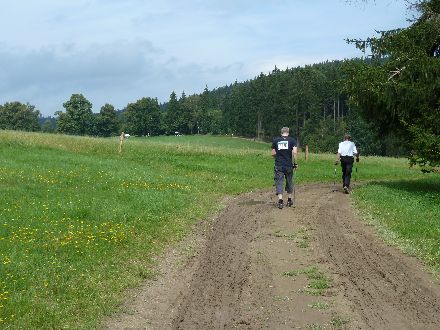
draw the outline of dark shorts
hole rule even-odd
[[[276,189],[276,194],[282,194],[284,189],[284,177],[285,179],[285,190],[288,194],[293,192],[293,186],[292,182],[293,170],[292,166],[287,167],[283,166],[275,166],[274,169],[274,177]]]

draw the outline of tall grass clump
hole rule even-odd
[[[0,327],[12,329],[59,328],[92,328],[97,326],[104,315],[113,311],[122,298],[124,290],[137,285],[144,279],[152,276],[152,256],[157,254],[167,245],[183,237],[192,224],[220,208],[223,196],[273,187],[273,160],[270,154],[270,144],[237,138],[205,136],[141,138],[131,138],[123,142],[122,152],[118,153],[119,137],[103,139],[86,137],[5,131],[0,132]],[[363,158],[358,180],[379,179],[393,179],[410,175],[419,176],[418,172],[409,169],[405,160]],[[332,182],[334,155],[311,154],[309,161],[299,160],[298,182]],[[383,170],[376,171],[378,161]]]

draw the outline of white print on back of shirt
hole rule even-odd
[[[288,148],[288,141],[279,141],[277,147],[278,145],[278,150],[287,150]]]

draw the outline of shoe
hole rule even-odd
[[[349,192],[348,188],[349,187],[345,186],[343,188],[345,194],[348,194]]]
[[[277,206],[280,210],[281,209],[284,207],[284,203],[283,200],[279,200],[277,204]]]
[[[293,206],[293,201],[289,198],[286,205],[289,207]]]

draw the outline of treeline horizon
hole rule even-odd
[[[358,109],[348,103],[349,96],[344,92],[345,64],[354,60],[337,60],[280,70],[276,67],[268,74],[261,74],[252,79],[209,90],[207,85],[202,93],[186,96],[184,92],[178,97],[173,90],[167,103],[159,104],[156,98],[145,97],[129,104],[124,109],[116,110],[110,103],[102,106],[99,113],[92,112],[92,105],[83,94],[74,94],[63,105],[65,112],[59,111],[55,113],[55,117],[43,117],[33,105],[13,102],[0,106],[0,128],[9,129],[107,137],[118,135],[123,131],[132,135],[145,136],[186,134],[226,134],[259,139],[267,141],[278,135],[281,127],[286,126],[291,127],[291,135],[298,139],[300,145],[308,145],[310,149],[316,152],[333,152],[339,141],[346,132],[350,133],[364,154],[387,155],[391,156],[402,155],[406,152],[398,144],[399,140],[392,134],[381,140],[377,131],[359,116]]]

